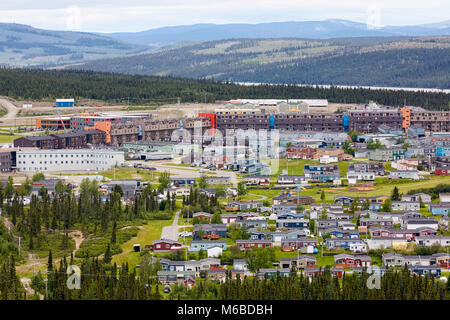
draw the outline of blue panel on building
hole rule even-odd
[[[347,132],[349,131],[349,117],[348,115],[344,115],[343,117],[343,121],[344,131]]]
[[[270,130],[273,130],[275,126],[275,122],[274,115],[270,115]]]

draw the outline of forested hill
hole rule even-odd
[[[206,78],[242,82],[330,84],[440,88],[450,89],[450,37],[403,38],[381,37],[315,40],[301,39],[233,39],[218,41],[213,41],[147,54],[108,59],[102,59],[71,67],[77,69],[145,75],[164,75],[193,78]]]
[[[14,69],[0,68],[0,95],[20,100],[52,100],[56,98],[85,98],[96,99],[111,102],[117,102],[129,97],[131,102],[137,104],[147,104],[167,102],[172,104],[175,97],[180,97],[182,102],[212,102],[240,98],[310,99],[327,99],[331,102],[354,103],[366,103],[372,100],[384,105],[398,106],[409,105],[420,106],[430,109],[444,109],[449,107],[450,95],[440,92],[422,92],[361,89],[363,88],[347,89],[334,87],[328,88],[320,88],[312,86],[276,85],[266,85],[246,86],[207,80],[197,80],[167,77],[145,76],[137,76],[87,71],[20,69]]]

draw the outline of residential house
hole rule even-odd
[[[283,251],[292,251],[297,250],[308,247],[317,248],[317,243],[318,243],[317,239],[309,238],[303,237],[305,238],[291,239],[285,239],[281,241],[281,246]]]
[[[281,258],[280,261],[280,268],[287,269],[303,269],[311,267],[316,267],[317,263],[317,259],[315,257],[307,255],[301,255],[301,256],[294,258]]]
[[[211,213],[203,212],[197,212],[192,215],[193,218],[198,218],[202,220],[204,219],[210,221],[213,215]]]
[[[419,180],[420,178],[417,170],[393,170],[395,171],[390,171],[388,177],[390,179],[406,179]]]
[[[446,247],[450,246],[450,236],[422,236],[420,237],[416,237],[414,242],[421,246],[428,246],[439,245],[442,247]]]
[[[359,173],[369,172],[379,176],[384,176],[385,174],[385,169],[383,164],[379,162],[353,162],[349,164],[348,171]]]
[[[228,176],[205,176],[206,183],[209,185],[227,185],[231,183],[230,181],[230,177]]]
[[[307,180],[305,176],[303,175],[279,175],[277,179],[277,183],[280,184],[302,184],[306,182]]]
[[[182,245],[182,243],[181,242],[167,239],[157,239],[159,240],[154,240],[152,245],[153,251],[158,252],[169,252],[175,250],[181,249]]]
[[[284,277],[288,277],[290,274],[290,269],[278,269],[272,268],[270,269],[259,269],[257,273],[257,277],[261,280],[265,278],[269,279],[273,277],[277,277],[279,275]]]
[[[342,239],[358,239],[359,237],[359,232],[355,230],[345,230],[335,229],[329,232],[331,237],[331,238]]]
[[[416,193],[418,194],[406,195],[407,194],[402,195],[402,201],[409,202],[418,202],[422,201],[424,203],[430,203],[432,200],[430,195],[423,193]]]
[[[188,251],[193,252],[197,252],[201,250],[207,251],[210,248],[218,246],[222,248],[224,250],[226,250],[227,246],[226,241],[220,241],[200,240],[192,240]]]
[[[227,226],[224,224],[196,224],[194,227],[194,232],[193,239],[209,239],[209,238],[213,239],[214,237],[221,238],[226,238],[227,236]]]
[[[185,283],[185,281],[187,281],[191,279],[195,279],[195,271],[170,271],[161,270],[157,271],[157,278],[159,283],[164,284]]]
[[[245,259],[234,259],[233,262],[233,269],[236,270],[248,271],[248,268],[247,263]]]
[[[338,248],[349,249],[350,249],[351,244],[352,246],[353,244],[356,251],[357,248],[364,251],[361,252],[365,252],[366,244],[360,239],[345,239],[330,238],[326,239],[326,244],[327,250],[334,250]]]
[[[283,194],[273,198],[273,203],[274,205],[278,205],[282,204],[287,205],[291,204],[292,205],[309,205],[315,202],[315,201],[312,197],[308,196],[301,196],[283,195]]]
[[[431,203],[430,206],[430,211],[431,211],[433,215],[437,215],[448,216],[450,211],[450,202],[446,203]]]
[[[440,202],[443,203],[450,203],[450,193],[440,193],[439,196]]]
[[[365,255],[357,255],[343,254],[339,254],[334,256],[334,263],[336,267],[348,268],[359,267],[368,267],[372,266],[372,260],[369,256]]]
[[[440,277],[441,275],[441,267],[439,266],[414,266],[409,268],[410,272],[418,275],[423,276],[427,274],[432,277]]]
[[[378,148],[380,149],[370,150],[368,153],[368,159],[372,161],[380,161],[384,162],[397,160],[399,159],[403,159],[405,156],[405,150],[401,148],[387,148],[389,149],[382,148]]]
[[[265,217],[261,217],[257,216],[258,217],[248,217],[247,219],[240,221],[236,222],[242,227],[242,226],[246,226],[248,228],[257,228],[266,229],[268,225],[267,219]]]
[[[397,211],[419,211],[420,209],[420,202],[416,202],[396,201],[392,201],[392,210]]]
[[[389,249],[391,248],[399,250],[405,250],[409,241],[405,238],[389,238],[385,237],[387,238],[374,238],[368,239],[366,240],[369,250],[384,249]]]
[[[273,242],[270,240],[236,240],[236,246],[241,250],[248,250],[260,248],[265,248],[272,247]]]
[[[269,185],[270,183],[270,176],[249,176],[244,179],[245,180],[247,185]]]
[[[304,174],[306,178],[310,181],[315,182],[329,182],[340,181],[340,171],[337,165],[304,165]]]
[[[414,218],[410,219],[407,219],[404,223],[406,231],[407,230],[414,230],[419,228],[426,227],[432,228],[436,230],[438,229],[438,223],[435,219],[431,218]]]
[[[263,206],[261,201],[255,201],[257,200],[254,201],[234,201],[227,203],[226,207],[226,211],[236,211],[251,210],[256,209]]]
[[[308,229],[309,227],[309,220],[301,218],[294,218],[290,219],[277,219],[276,222],[276,226],[278,229],[285,228]]]

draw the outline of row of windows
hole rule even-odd
[[[101,164],[107,164],[106,161],[81,161],[81,164],[85,164],[83,163],[90,164],[88,163],[94,164],[92,163]],[[67,164],[70,162],[68,161],[60,161],[59,165],[60,164]],[[26,161],[18,161],[18,164],[26,164]],[[47,161],[39,161],[39,164],[47,164]],[[75,161],[75,164],[80,164],[80,162],[79,161]],[[49,161],[49,164],[53,164],[52,161]],[[70,161],[71,164],[74,164],[74,161]],[[56,164],[58,164],[58,161],[53,162]],[[34,161],[31,161],[31,164],[34,164]]]
[[[73,158],[78,158],[78,157],[82,158],[86,157],[87,158],[91,157],[92,158],[114,158],[114,155],[100,154],[101,155],[87,154],[71,154],[70,157]],[[47,158],[47,154],[29,154],[28,157],[31,158]],[[54,154],[56,155],[49,154],[48,157],[51,158],[54,156],[56,158],[60,157],[61,158],[67,158],[70,156],[67,154]],[[17,157],[20,158],[25,158],[28,156],[25,154],[18,154]]]
[[[31,167],[28,168],[26,167],[19,169],[22,171],[46,171],[49,169],[46,167],[33,167],[35,168]],[[99,170],[104,168],[98,168],[98,167],[94,170]]]

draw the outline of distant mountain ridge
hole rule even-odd
[[[95,59],[120,56],[131,54],[141,53],[149,51],[149,47],[141,45],[126,43],[122,41],[105,36],[84,32],[62,31],[54,31],[34,28],[30,26],[26,25],[10,23],[0,23],[0,65],[15,66],[23,67],[36,65],[77,63]]]
[[[136,44],[161,46],[181,41],[210,41],[237,38],[247,38],[251,39],[264,38],[300,38],[317,39],[376,36],[429,36],[450,35],[450,20],[437,23],[412,26],[388,26],[377,28],[366,25],[368,24],[339,19],[332,19],[323,21],[277,22],[250,24],[200,24],[157,28],[139,32],[130,32],[101,34],[112,38]]]

